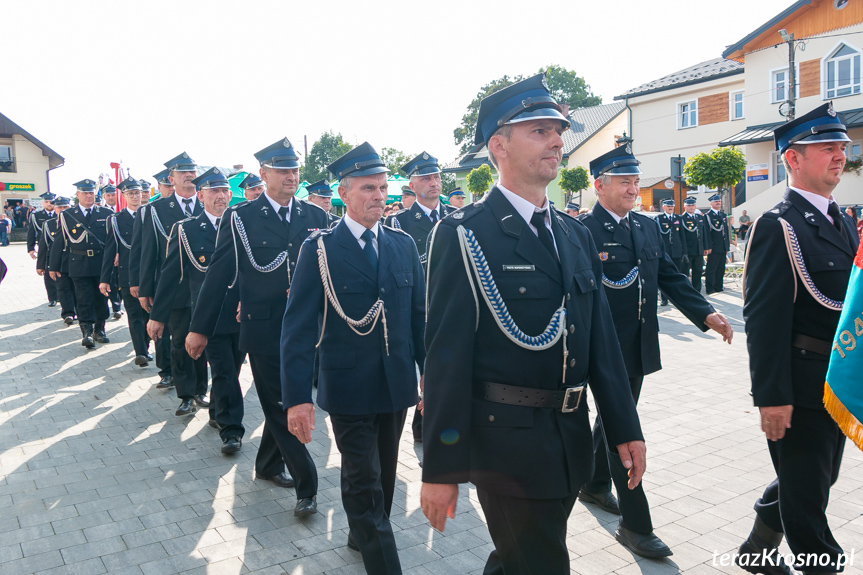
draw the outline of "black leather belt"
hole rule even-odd
[[[792,333],[792,346],[821,355],[828,356],[831,354],[832,345],[831,342],[797,333]]]
[[[90,257],[97,255],[101,255],[102,250],[86,250],[82,251],[80,250],[70,249],[71,253],[77,255],[82,255]]]
[[[479,395],[480,399],[504,404],[538,408],[551,408],[566,413],[575,412],[578,408],[586,385],[557,390],[547,390],[521,387],[491,382],[480,382],[483,387],[483,392]]]

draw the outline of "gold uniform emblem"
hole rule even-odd
[[[603,261],[607,261],[608,259],[608,252],[599,252],[598,255],[600,260]]]
[[[206,256],[202,255],[198,258],[201,263],[204,263],[206,259]]]

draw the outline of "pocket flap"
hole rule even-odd
[[[265,304],[259,304],[255,305],[243,305],[241,309],[241,321],[268,320],[271,314],[269,305]]]
[[[395,282],[397,287],[406,287],[413,286],[414,284],[413,272],[394,272]]]
[[[574,278],[579,289],[582,293],[586,293],[598,289],[597,281],[593,273],[592,269],[585,269],[585,270],[574,271]]]
[[[534,426],[535,408],[497,403],[475,398],[472,401],[472,425],[482,427],[495,427],[528,428]]]
[[[350,278],[348,279],[343,279],[333,283],[338,293],[363,293],[363,278]]]

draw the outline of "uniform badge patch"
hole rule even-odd
[[[207,258],[203,255],[202,255],[198,258],[201,263],[204,263],[206,259]]]
[[[603,261],[607,261],[609,256],[608,252],[599,252],[598,255],[600,260]]]

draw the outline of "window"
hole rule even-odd
[[[782,103],[788,99],[788,87],[790,83],[790,79],[787,66],[784,68],[775,69],[770,72],[770,85],[771,103]],[[796,77],[795,96],[799,98],[799,66],[795,66],[796,72]]]
[[[773,160],[773,172],[772,185],[775,185],[785,181],[786,179],[786,172],[784,164],[782,160],[782,155],[778,152],[772,152]]]
[[[0,144],[0,172],[15,172],[14,156],[12,154],[12,146]]]
[[[744,93],[741,89],[741,91],[730,92],[729,96],[730,114],[730,119],[735,120],[744,119]]]
[[[845,150],[846,158],[849,160],[855,160],[860,159],[863,154],[863,140],[854,140],[848,144]]]
[[[678,104],[678,129],[690,128],[698,126],[697,117],[697,101],[695,100],[690,101]]]
[[[825,92],[824,96],[828,99],[852,95],[861,94],[861,55],[860,51],[841,42],[838,47],[831,52],[824,62]]]

